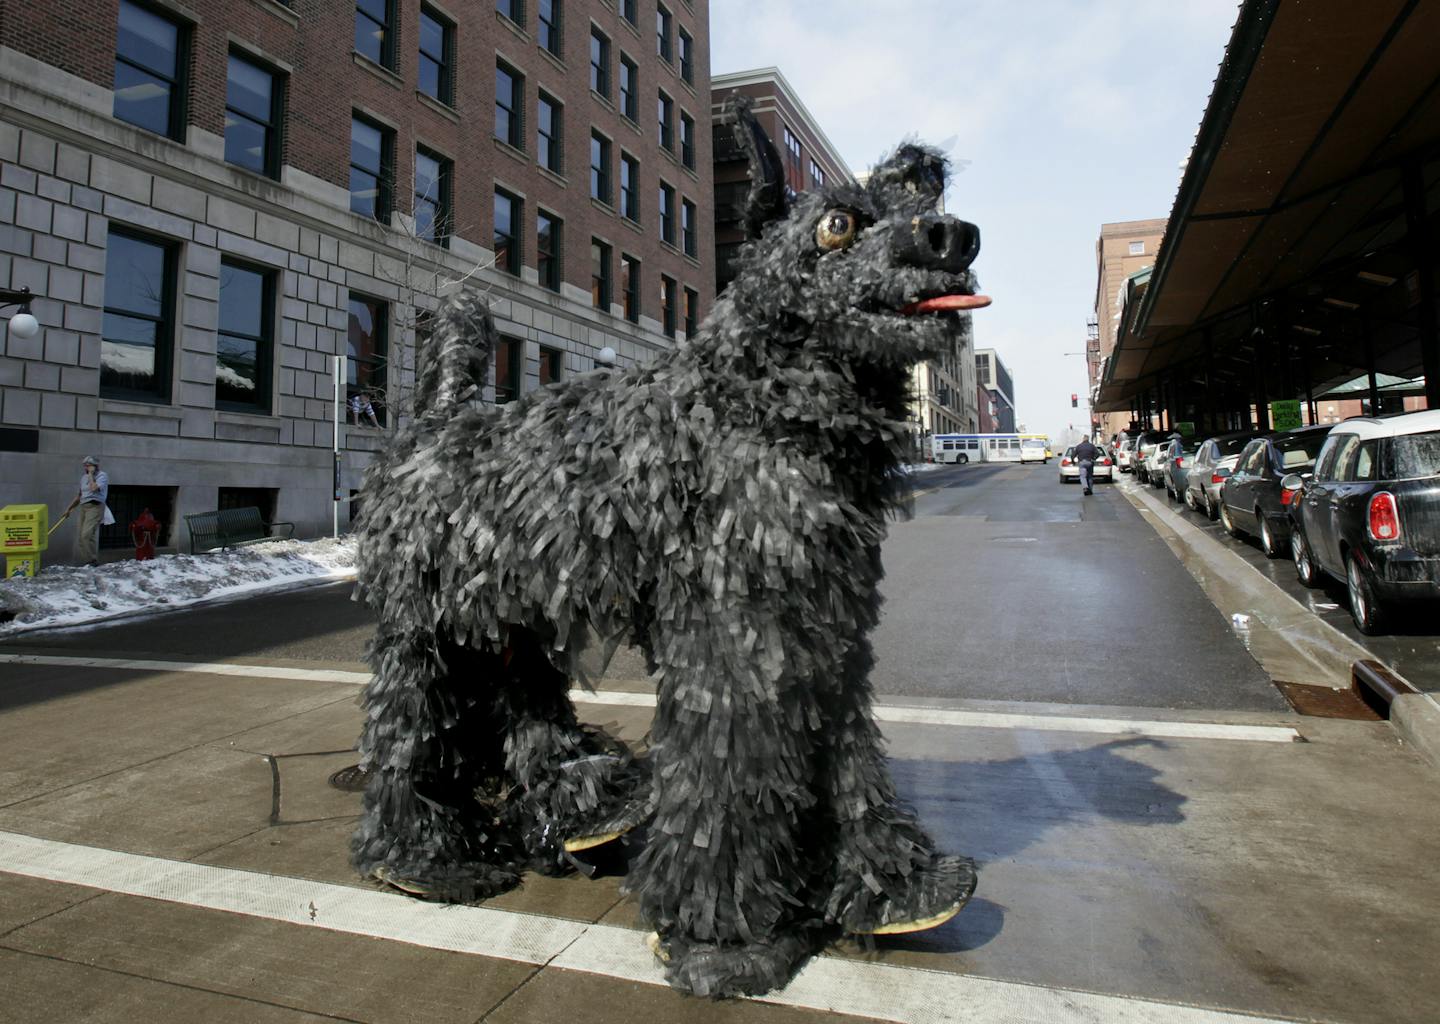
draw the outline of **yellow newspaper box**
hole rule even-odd
[[[16,504],[0,508],[0,549],[5,557],[5,578],[32,577],[40,570],[41,553],[48,547],[48,507],[43,504]]]

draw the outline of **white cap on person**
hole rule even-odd
[[[82,465],[91,465],[98,466],[99,464],[98,460],[93,456],[87,455],[82,460]]]

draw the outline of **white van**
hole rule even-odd
[[[1022,463],[1038,461],[1044,464],[1048,463],[1048,454],[1047,443],[1044,439],[1028,438],[1021,441],[1019,461]]]

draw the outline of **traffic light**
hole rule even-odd
[[[1072,393],[1071,398],[1072,408],[1078,407],[1078,393]]]

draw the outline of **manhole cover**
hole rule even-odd
[[[331,786],[339,790],[347,792],[362,792],[365,788],[370,774],[361,765],[357,764],[336,771],[330,776],[328,781]]]
[[[1341,719],[1379,721],[1383,718],[1373,710],[1351,689],[1346,688],[1340,689],[1275,680],[1274,683],[1297,713],[1308,716]]]

